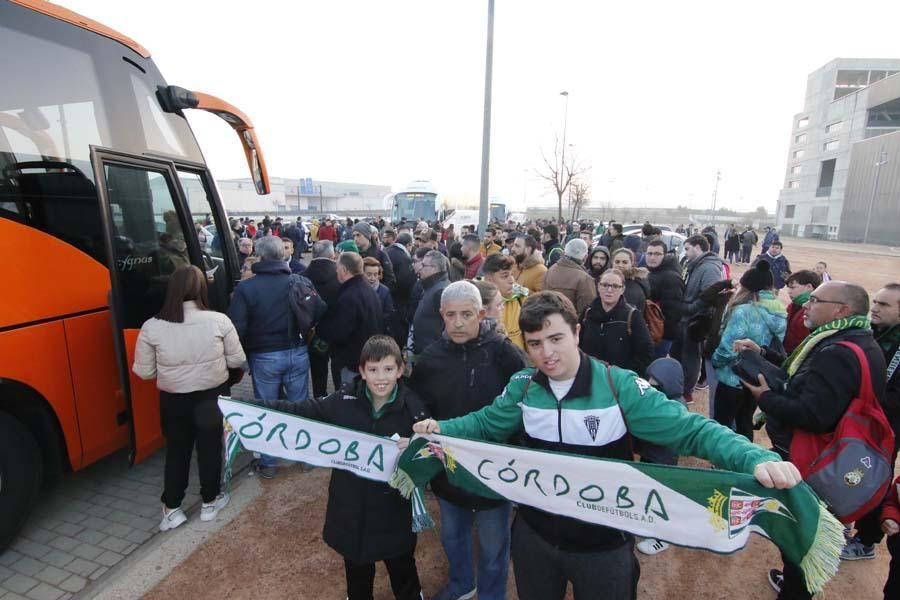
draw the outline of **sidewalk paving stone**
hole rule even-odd
[[[83,543],[73,549],[72,553],[77,557],[88,560],[92,560],[104,552],[102,549],[89,543]]]
[[[57,588],[41,582],[39,585],[33,588],[26,593],[26,597],[32,600],[58,600],[65,592]]]
[[[42,570],[44,564],[30,557],[26,556],[10,566],[11,569],[24,575],[33,576]]]
[[[73,560],[75,559],[74,555],[63,551],[54,549],[49,554],[42,558],[42,561],[52,566],[63,568]]]
[[[28,576],[17,573],[3,581],[3,587],[12,592],[20,594],[24,594],[38,584],[38,581]]]
[[[62,569],[52,566],[47,566],[34,576],[39,580],[52,585],[56,586],[69,577],[70,573]]]
[[[87,577],[96,571],[99,566],[97,563],[81,558],[77,558],[66,566],[66,570],[72,573],[86,578]]]
[[[113,536],[107,536],[106,538],[100,541],[99,546],[107,550],[119,553],[124,553],[124,550],[133,544],[124,539]]]
[[[87,585],[88,581],[86,578],[78,575],[72,575],[60,584],[60,588],[68,592],[75,593],[79,592]]]

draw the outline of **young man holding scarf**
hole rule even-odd
[[[812,333],[792,352],[784,363],[789,379],[785,390],[779,393],[771,389],[761,374],[758,382],[743,382],[757,400],[759,406],[767,415],[766,429],[776,451],[788,460],[794,430],[801,430],[818,433],[833,431],[853,399],[858,393],[862,375],[870,376],[876,396],[882,400],[885,388],[886,372],[884,355],[873,337],[868,316],[869,300],[867,292],[861,286],[841,281],[833,281],[821,285],[811,294],[806,305],[805,324]],[[783,570],[769,570],[769,583],[778,593],[779,600],[808,599],[812,597],[804,585],[799,565],[784,561]],[[864,352],[870,367],[869,374],[862,373],[859,362],[851,349],[839,344],[842,340],[858,345]],[[758,345],[746,340],[735,342],[736,349],[751,349],[761,351]]]
[[[428,419],[413,426],[416,433],[438,433],[503,442],[515,437],[529,448],[633,461],[630,434],[643,440],[672,448],[679,454],[707,458],[722,468],[752,474],[765,487],[789,488],[801,481],[796,467],[701,415],[688,412],[682,404],[670,400],[632,372],[613,368],[578,351],[579,328],[574,305],[560,293],[546,291],[531,296],[522,307],[520,319],[528,354],[537,368],[518,372],[493,404],[467,416],[441,421]],[[521,505],[514,523],[511,549],[518,596],[523,600],[562,600],[571,581],[576,598],[597,597],[614,600],[635,599],[640,568],[633,552],[633,536],[622,531],[585,522]],[[596,427],[587,426],[588,417]]]

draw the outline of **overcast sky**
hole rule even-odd
[[[490,195],[514,207],[550,203],[552,196],[538,177],[542,150],[552,156],[554,138],[563,134],[564,99],[558,92],[569,91],[567,145],[590,168],[593,204],[710,207],[717,168],[722,170],[718,206],[751,210],[761,205],[773,210],[783,178],[793,115],[802,109],[807,74],[837,57],[900,57],[896,34],[900,5],[895,1],[852,2],[810,1],[736,3],[651,1],[620,3],[568,0],[496,0]],[[244,110],[256,124],[271,175],[401,186],[412,179],[430,179],[452,203],[476,202],[479,194],[487,0],[316,0],[275,1],[127,0],[56,0],[63,5],[121,31],[149,49],[168,83],[220,96]],[[190,119],[215,178],[247,177],[242,151],[226,124],[213,116],[191,114]]]

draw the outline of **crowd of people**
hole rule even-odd
[[[895,432],[900,425],[900,284],[888,283],[872,297],[855,283],[831,280],[823,262],[793,272],[776,231],[767,227],[758,256],[750,257],[759,240],[752,228],[727,227],[721,248],[716,228],[677,228],[687,234],[681,257],[666,245],[659,228],[648,223],[626,236],[621,224],[538,221],[490,224],[480,237],[474,226],[450,227],[424,222],[313,221],[309,226],[298,221],[232,221],[232,231],[243,273],[226,315],[208,310],[205,274],[193,265],[177,268],[169,281],[165,305],[140,331],[133,370],[144,379],[156,378],[167,447],[161,530],[175,528],[187,520],[181,508],[192,450],[196,445],[200,470],[203,520],[213,520],[229,499],[220,489],[222,420],[215,401],[248,367],[256,400],[298,415],[386,436],[439,433],[513,443],[537,449],[673,465],[683,456],[705,457],[718,467],[751,474],[766,487],[788,488],[801,480],[790,454],[794,432],[833,432],[867,376]],[[447,583],[433,599],[505,599],[510,557],[520,599],[560,600],[571,582],[576,597],[635,598],[640,569],[633,550],[656,556],[669,546],[664,540],[634,540],[631,534],[464,492],[440,476],[430,484],[440,507],[440,537],[449,567]],[[384,561],[397,599],[421,598],[408,502],[384,484],[333,472],[323,539],[344,558],[348,598],[371,598],[376,561]],[[892,560],[884,598],[900,598],[900,510],[896,484],[882,505],[849,528],[843,560],[869,559],[885,533]],[[780,599],[809,598],[799,566],[787,560],[767,574]],[[734,367],[748,350],[784,369],[786,384],[742,378]],[[295,287],[321,298],[323,310],[308,329],[298,331]],[[278,460],[262,455],[252,467],[264,479],[278,476]],[[709,389],[709,417],[691,410],[696,390]],[[597,435],[576,424],[586,410],[601,416]],[[757,430],[765,426],[773,450],[754,444]],[[845,342],[861,347],[869,363],[865,371]],[[735,260],[749,267],[733,280],[730,266]]]

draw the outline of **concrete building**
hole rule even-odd
[[[783,189],[779,195],[776,224],[783,235],[836,239],[841,238],[842,216],[848,184],[852,149],[856,143],[900,129],[900,113],[885,98],[900,80],[900,59],[871,59],[837,58],[809,75],[803,111],[794,115]]]
[[[223,180],[216,181],[220,195],[229,214],[239,215],[244,214],[251,215],[307,212],[326,213],[336,211],[376,211],[384,209],[384,197],[391,193],[391,186],[314,180],[310,178],[292,178],[270,177],[272,191],[270,195],[262,196],[257,195],[252,180],[248,178]]]

